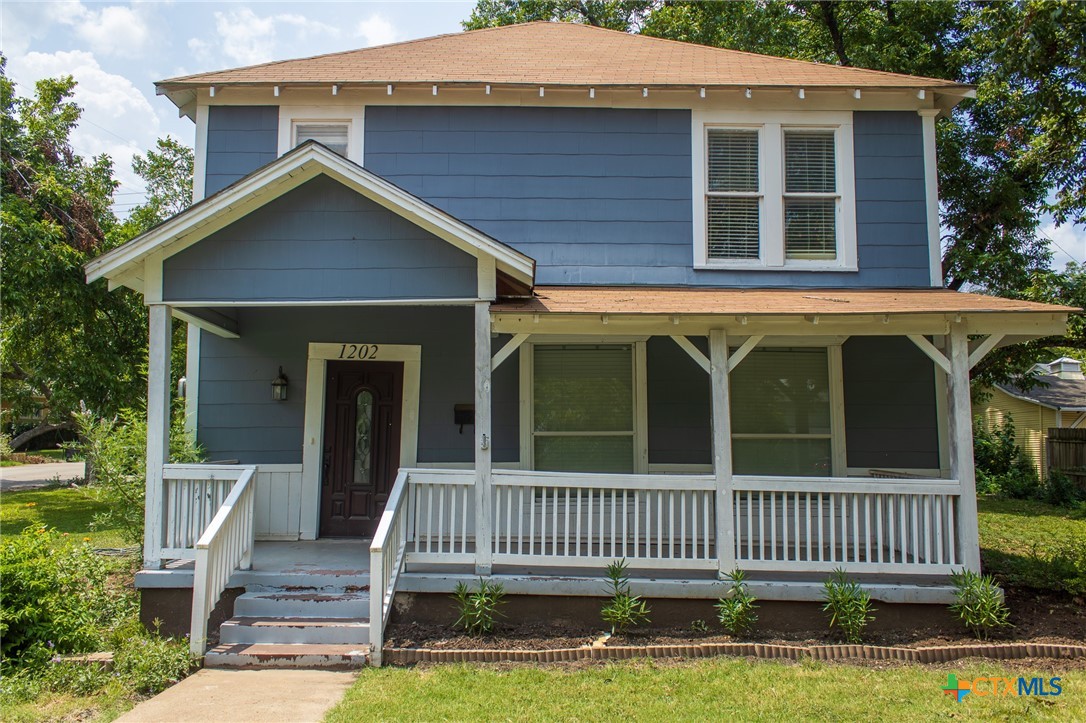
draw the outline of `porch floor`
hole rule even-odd
[[[352,576],[368,576],[370,563],[369,549],[370,539],[319,539],[294,541],[257,541],[254,548],[252,571],[294,574],[316,574]]]

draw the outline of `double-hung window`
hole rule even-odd
[[[786,268],[790,270],[856,270],[856,250],[851,117],[849,113],[796,112],[765,115],[752,111],[723,115],[706,112],[694,112],[694,170],[695,266],[702,268]]]

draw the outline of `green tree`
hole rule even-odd
[[[133,210],[128,220],[128,232],[134,235],[144,232],[190,206],[192,202],[192,187],[194,168],[194,154],[193,149],[170,137],[157,139],[156,149],[149,150],[143,155],[137,154],[133,159],[133,169],[145,182],[147,193],[146,202]]]
[[[87,160],[73,152],[69,139],[82,111],[71,99],[76,82],[70,77],[38,81],[33,97],[17,97],[14,84],[6,72],[6,61],[0,55],[0,131],[4,140],[0,153],[0,211],[3,227],[0,250],[3,278],[0,296],[0,393],[14,418],[46,410],[45,420],[11,439],[15,449],[50,431],[75,428],[73,414],[85,406],[107,417],[124,408],[136,406],[145,392],[146,312],[139,295],[126,289],[110,292],[105,282],[85,284],[83,266],[89,260],[117,246],[159,220],[186,199],[170,183],[191,183],[191,171],[165,169],[169,159],[186,157],[171,140],[139,159],[149,186],[148,202],[127,221],[118,220],[111,208],[116,187],[111,160],[105,154]]]
[[[613,0],[609,1],[593,0],[582,1],[574,0],[479,0],[469,19],[461,23],[466,31],[536,21],[560,21],[575,22],[617,30],[625,31],[639,27],[651,10],[662,3],[651,0]]]

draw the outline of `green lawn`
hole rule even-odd
[[[1086,515],[1074,514],[1071,510],[1026,500],[980,499],[978,524],[985,572],[996,575],[1003,583],[1045,589],[1059,589],[1060,581],[1072,576],[1086,577],[1086,569],[1074,570],[1077,558],[1079,566],[1086,563]],[[1052,559],[1054,555],[1062,552],[1065,558]]]
[[[1010,668],[997,662],[968,663],[940,669],[917,666],[883,668],[813,663],[791,664],[723,659],[679,663],[641,661],[586,667],[490,667],[455,665],[421,668],[364,669],[344,700],[327,715],[325,721],[345,723],[365,719],[397,721],[440,720],[643,720],[647,721],[696,720],[874,720],[901,721],[953,718],[967,720],[1017,719],[1086,720],[1086,671],[1062,671],[1058,661],[1031,671]],[[941,693],[949,671],[968,681],[976,677],[1061,676],[1064,694],[1054,698],[998,698],[969,696],[960,704]]]
[[[123,547],[124,543],[117,529],[90,530],[93,516],[108,509],[106,503],[98,499],[99,490],[84,488],[75,489],[54,487],[14,492],[4,492],[0,501],[0,539],[20,534],[24,527],[46,525],[81,540],[85,538],[95,547]]]
[[[67,694],[49,694],[32,701],[16,703],[0,699],[0,719],[8,723],[38,723],[42,721],[81,721],[97,723],[104,723],[113,720],[134,706],[135,702],[131,693],[115,683],[98,692],[84,697]]]

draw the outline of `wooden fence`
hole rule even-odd
[[[1072,477],[1082,488],[1086,490],[1086,429],[1080,428],[1050,428],[1047,435],[1046,450],[1049,469],[1062,471]]]

